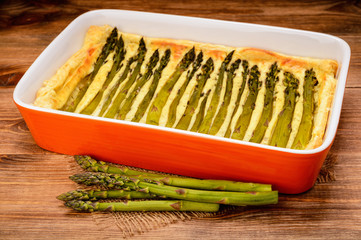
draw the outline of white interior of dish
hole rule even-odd
[[[254,47],[278,52],[289,55],[333,59],[339,62],[340,67],[337,74],[338,83],[332,109],[330,115],[324,142],[319,148],[311,150],[297,150],[285,149],[218,137],[162,127],[122,121],[122,124],[135,125],[203,137],[272,149],[303,154],[309,154],[323,150],[331,144],[336,133],[340,115],[350,58],[350,47],[346,42],[339,38],[330,35],[306,31],[252,24],[216,20],[160,14],[118,10],[98,10],[85,13],[76,19],[48,46],[27,71],[17,85],[14,92],[14,101],[21,106],[35,110],[52,112],[60,114],[120,123],[120,120],[107,119],[40,108],[32,106],[36,93],[46,79],[50,78],[67,59],[81,47],[87,29],[92,25],[102,25],[106,24],[118,27],[121,31],[138,34],[150,37],[158,37],[190,40],[239,47]]]

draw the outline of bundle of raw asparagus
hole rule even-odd
[[[64,193],[56,198],[65,201],[65,205],[79,211],[86,211],[90,212],[97,211],[194,211],[215,212],[219,210],[219,204],[242,206],[251,205],[261,205],[276,204],[278,201],[278,191],[272,191],[271,185],[267,184],[236,182],[224,180],[205,180],[173,176],[162,174],[139,171],[132,170],[126,167],[116,167],[94,159],[88,156],[74,156],[77,163],[88,172],[73,175],[69,178],[77,183],[89,186],[94,185],[105,188],[107,190],[77,190]],[[96,201],[106,199],[122,199],[127,201],[102,202]]]

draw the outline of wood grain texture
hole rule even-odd
[[[197,1],[168,1],[164,0],[142,1],[79,0],[69,1],[14,1],[1,1],[0,8],[0,239],[120,239],[117,227],[100,225],[88,214],[75,213],[62,206],[55,196],[76,187],[68,178],[71,173],[69,162],[71,157],[45,151],[36,145],[24,121],[12,101],[12,94],[15,85],[31,64],[53,39],[75,18],[86,11],[104,8],[144,11],[210,18],[270,25],[322,32],[340,37],[349,43],[352,54],[342,113],[336,138],[331,150],[338,160],[335,166],[336,181],[317,185],[308,192],[297,195],[281,195],[279,205],[270,207],[248,208],[240,215],[226,218],[183,221],[153,230],[141,235],[134,235],[134,239],[236,239],[361,239],[361,77],[361,1],[286,1],[282,0],[268,1],[217,1],[213,0]]]

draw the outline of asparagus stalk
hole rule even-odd
[[[137,190],[143,192],[147,192],[167,197],[198,202],[216,203],[240,206],[251,205],[261,205],[274,204],[278,202],[278,191],[256,192],[239,192],[217,191],[213,191],[193,189],[181,188],[160,184],[154,184],[154,181],[149,180],[149,182],[141,181],[138,179],[116,174],[96,173],[89,173],[76,174],[70,177],[70,179],[77,183],[88,185],[95,185],[112,188]]]
[[[176,120],[176,116],[177,108],[182,97],[190,81],[193,77],[196,72],[200,67],[203,61],[203,52],[200,52],[197,56],[196,60],[194,61],[192,67],[192,71],[187,72],[186,80],[178,91],[176,96],[172,102],[169,108],[168,119],[166,125],[166,127],[172,127],[174,124]]]
[[[126,51],[126,50],[124,47],[124,42],[122,36],[119,36],[119,38],[115,47],[115,54],[113,58],[114,63],[113,64],[112,68],[109,73],[107,77],[109,80],[110,78],[109,84],[111,81],[122,66],[122,64],[121,64],[125,57]]]
[[[231,66],[229,70],[227,72],[227,77],[226,88],[225,92],[224,99],[216,116],[210,130],[209,134],[214,135],[218,132],[222,125],[226,117],[228,111],[228,107],[230,103],[232,94],[233,84],[233,80],[235,76],[235,72],[239,67],[241,60],[237,59]]]
[[[145,44],[144,40],[142,37],[139,44],[138,53],[136,59],[137,63],[132,72],[127,82],[126,83],[118,93],[115,99],[112,103],[112,104],[105,114],[104,117],[109,118],[114,118],[118,112],[121,104],[127,95],[129,90],[137,78],[140,72],[141,67],[144,61],[145,55],[147,50]]]
[[[272,191],[272,187],[270,184],[248,183],[232,181],[222,180],[204,180],[192,178],[188,178],[171,176],[163,174],[149,173],[141,171],[132,170],[126,167],[117,167],[109,165],[104,162],[96,160],[88,156],[75,156],[76,162],[84,169],[88,171],[99,172],[122,175],[131,176],[144,180],[150,180],[168,185],[190,188],[209,190],[238,191],[240,192],[245,191]]]
[[[291,148],[296,149],[305,149],[311,138],[312,134],[313,122],[314,104],[314,88],[318,83],[314,70],[311,69],[306,71],[304,83],[303,100],[303,113],[301,121],[298,132],[293,143]]]
[[[129,167],[121,166],[113,166],[106,163],[102,161],[99,161],[95,159],[90,157],[90,156],[89,156],[78,155],[74,156],[75,161],[84,169],[88,171],[97,172],[111,173],[130,176],[137,175],[145,175],[149,176],[164,177],[168,175],[147,172],[134,170],[127,168]]]
[[[124,120],[127,114],[130,110],[133,103],[140,90],[148,80],[149,80],[153,73],[153,68],[155,67],[159,60],[159,53],[158,48],[152,55],[148,63],[147,64],[146,71],[142,77],[138,80],[134,88],[127,98],[126,98],[124,103],[122,107],[120,108],[119,113],[119,119]]]
[[[285,100],[283,108],[279,114],[277,120],[271,139],[269,145],[274,146],[282,147],[286,147],[290,134],[292,130],[292,121],[296,100],[298,94],[297,90],[299,82],[294,76],[294,75],[288,72],[284,73],[285,78],[283,82],[286,86],[285,91]]]
[[[167,49],[164,54],[160,61],[160,63],[157,69],[155,70],[153,80],[149,89],[149,90],[146,95],[143,99],[138,108],[132,120],[134,122],[139,122],[140,120],[144,115],[149,105],[151,100],[153,97],[157,87],[162,74],[163,69],[166,67],[170,59],[171,51]]]
[[[198,132],[203,133],[209,133],[211,126],[213,118],[217,110],[217,108],[219,104],[222,87],[223,83],[224,75],[227,69],[227,67],[231,60],[233,55],[234,51],[231,51],[226,57],[222,63],[220,68],[219,70],[218,77],[214,92],[212,96],[209,108],[207,109],[207,113],[199,128]]]
[[[209,89],[209,90],[206,94],[206,95],[203,99],[200,105],[200,109],[198,113],[197,114],[196,118],[190,131],[197,132],[203,120],[205,113],[206,103],[208,99],[208,97],[211,91],[211,89]]]
[[[159,197],[153,194],[137,191],[115,190],[73,190],[75,191],[70,191],[62,194],[57,197],[57,199],[64,201],[79,200],[90,200],[92,201],[102,199],[114,199],[112,198],[121,199],[149,199]]]
[[[111,33],[107,39],[105,44],[103,47],[101,52],[94,65],[93,70],[90,74],[90,75],[86,77],[81,81],[71,94],[66,103],[62,108],[62,110],[70,112],[74,112],[77,106],[85,94],[90,85],[94,79],[100,68],[103,64],[107,57],[114,49],[115,45],[117,41],[118,32],[117,28],[114,28]],[[81,89],[80,91],[78,90]]]
[[[186,71],[190,64],[194,61],[195,57],[195,51],[194,47],[186,53],[178,65],[177,65],[175,70],[164,85],[160,90],[157,95],[155,99],[150,107],[149,114],[148,112],[146,123],[155,125],[159,125],[159,119],[163,108],[166,103],[169,96],[174,87],[175,84],[178,80],[184,71]]]
[[[124,58],[126,51],[124,48],[124,42],[122,38],[122,36],[120,36],[115,46],[115,50],[114,51],[115,53],[113,59],[113,64],[111,69],[106,78],[106,80],[103,85],[101,89],[97,94],[93,100],[89,103],[89,105],[84,108],[81,113],[89,115],[93,113],[96,108],[101,100],[105,91],[113,79],[115,75],[119,70],[121,67],[121,63],[124,59]]]
[[[259,143],[261,142],[267,129],[272,117],[273,111],[274,90],[276,83],[279,79],[277,75],[278,75],[279,71],[280,71],[277,66],[277,63],[274,63],[271,67],[269,72],[267,73],[266,82],[266,90],[264,102],[264,107],[259,121],[256,127],[250,140],[250,142],[254,142]]]
[[[231,123],[233,118],[239,107],[240,102],[242,95],[244,91],[247,80],[247,78],[249,74],[249,65],[248,61],[244,60],[242,62],[243,71],[242,74],[242,83],[240,88],[239,89],[238,94],[233,111],[231,116],[231,120],[227,128],[227,130],[225,134],[225,137],[230,137],[231,133]]]
[[[86,212],[101,211],[115,212],[118,211],[174,211],[192,211],[213,212],[217,212],[219,209],[219,204],[209,203],[203,203],[187,201],[173,200],[160,200],[138,201],[114,202],[97,202],[85,201],[73,200],[65,203],[65,205],[74,209],[74,210]]]
[[[243,107],[242,113],[241,114],[236,123],[235,128],[231,137],[234,139],[238,139],[242,140],[245,134],[249,124],[253,111],[255,107],[255,103],[257,98],[260,83],[259,79],[260,73],[257,65],[255,65],[251,68],[250,73],[250,75],[248,80],[249,90],[249,94]]]
[[[214,63],[211,57],[206,62],[202,67],[202,72],[201,74],[197,76],[197,84],[194,89],[187,106],[183,115],[179,121],[176,126],[177,129],[181,129],[186,130],[188,127],[192,117],[198,105],[199,100],[201,96],[204,86],[214,69]]]

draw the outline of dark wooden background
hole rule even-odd
[[[341,118],[336,138],[331,151],[337,161],[334,167],[336,181],[316,185],[313,189],[303,194],[288,196],[281,196],[281,201],[277,206],[267,209],[254,209],[246,211],[238,216],[222,219],[203,219],[179,222],[133,237],[137,239],[195,239],[283,239],[361,239],[361,86],[361,1],[260,1],[216,1],[212,0],[180,1],[155,0],[151,1],[114,1],[108,0],[50,1],[0,1],[0,239],[120,239],[118,232],[96,225],[93,219],[86,214],[76,214],[63,208],[55,196],[74,187],[68,179],[70,169],[61,164],[69,161],[69,156],[60,155],[43,150],[36,145],[24,121],[12,101],[12,94],[15,86],[24,73],[46,46],[75,18],[86,11],[104,8],[155,12],[270,25],[308,30],[331,34],[343,38],[351,47],[352,55]]]

